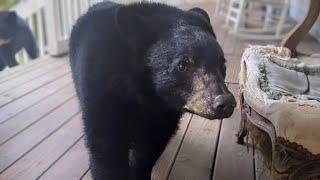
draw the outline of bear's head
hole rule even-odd
[[[236,105],[235,97],[228,91],[224,81],[226,74],[225,58],[222,49],[218,43],[211,28],[206,28],[190,23],[190,19],[180,19],[166,35],[149,48],[148,53],[149,65],[153,75],[153,80],[157,94],[164,99],[167,104],[175,108],[184,108],[188,111],[209,119],[221,119],[231,116]],[[210,23],[209,17],[201,8],[194,8],[188,12],[200,17],[199,21]]]
[[[210,23],[210,19],[207,13],[203,10],[199,8],[194,8],[188,11],[182,11],[174,15],[163,16],[162,11],[158,17],[137,16],[133,16],[134,13],[130,12],[130,16],[124,16],[125,9],[119,10],[118,15],[123,12],[123,15],[118,17],[119,24],[130,24],[130,28],[119,27],[122,33],[128,35],[128,40],[132,42],[132,47],[140,47],[139,43],[143,45],[148,44],[140,41],[152,41],[151,45],[147,45],[145,56],[152,75],[152,80],[156,94],[169,106],[178,110],[185,109],[188,111],[209,119],[221,119],[231,116],[236,105],[236,102],[234,97],[227,88],[224,81],[226,74],[225,58],[222,49],[217,41]]]
[[[4,11],[0,11],[0,39],[5,39],[7,40],[14,36],[15,32],[18,28],[17,29],[18,25],[17,16],[16,12],[12,11],[2,10]]]

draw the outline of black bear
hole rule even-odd
[[[0,11],[0,71],[7,66],[12,67],[17,65],[17,62],[15,58],[15,54],[23,48],[25,48],[30,58],[34,59],[38,57],[38,48],[34,37],[29,27],[25,21],[15,13],[17,12],[4,10],[5,11]]]
[[[127,5],[104,2],[93,7],[79,19],[73,29],[70,40],[70,62],[76,90],[81,106],[88,148],[90,153],[90,160],[93,179],[128,180],[145,180],[150,179],[153,166],[176,131],[181,116],[185,110],[210,119],[219,119],[231,116],[236,103],[234,98],[225,85],[224,80],[226,71],[224,54],[215,37],[208,14],[204,10],[197,8],[185,11],[167,5],[151,3],[139,3]]]

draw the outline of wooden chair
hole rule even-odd
[[[266,134],[270,141],[271,146],[269,146],[271,153],[270,158],[273,176],[277,179],[320,179],[320,102],[309,100],[299,100],[292,97],[284,97],[279,100],[275,100],[268,98],[267,94],[262,90],[258,64],[263,58],[286,59],[282,62],[289,62],[294,59],[297,60],[303,60],[315,62],[319,71],[320,65],[320,57],[298,53],[295,49],[303,37],[307,34],[319,15],[320,11],[320,0],[310,0],[309,10],[304,20],[293,29],[282,42],[282,47],[268,47],[264,46],[248,48],[243,55],[241,65],[240,82],[241,124],[238,136],[238,143],[243,144],[249,128],[253,126]],[[319,74],[316,78],[320,78]]]
[[[227,11],[230,0],[216,0],[215,11],[215,16],[223,18],[226,17],[227,13]]]
[[[290,1],[290,0],[252,0],[230,0],[230,1],[225,21],[226,26],[230,28],[230,33],[242,38],[250,39],[263,40],[279,40],[283,38],[285,34],[285,31],[292,27],[291,24],[286,22]],[[276,15],[272,12],[276,9],[282,10],[280,14]],[[265,7],[264,11],[261,7]]]

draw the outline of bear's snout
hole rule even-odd
[[[229,118],[233,113],[234,109],[236,106],[236,102],[235,98],[229,91],[223,94],[216,95],[216,96],[212,94],[213,93],[208,90],[207,91],[203,91],[196,94],[191,98],[185,107],[186,111],[196,114],[200,116],[211,120],[216,119],[220,119]]]
[[[227,118],[231,116],[233,112],[235,107],[236,107],[236,101],[234,97],[231,93],[230,93],[223,95],[218,95],[217,98],[216,96],[212,105],[213,111],[217,113],[215,113],[216,118],[220,119]]]

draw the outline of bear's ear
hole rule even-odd
[[[193,8],[188,11],[195,13],[203,18],[204,18],[204,20],[208,22],[210,25],[210,18],[207,12],[204,10],[200,8],[196,7],[197,8]]]
[[[210,18],[207,12],[204,10],[200,8],[196,7],[197,8],[193,8],[188,11],[194,14],[195,14],[201,18],[207,23],[209,31],[211,32],[215,39],[216,39],[216,36],[211,25]]]
[[[15,22],[17,18],[17,15],[15,11],[10,11],[9,13],[8,11],[7,21],[10,22]]]
[[[143,46],[145,40],[148,33],[147,34],[147,29],[145,17],[144,17],[136,12],[135,9],[127,7],[128,6],[121,6],[116,9],[114,18],[116,25],[116,27],[122,37],[128,42],[130,46],[136,49]]]

